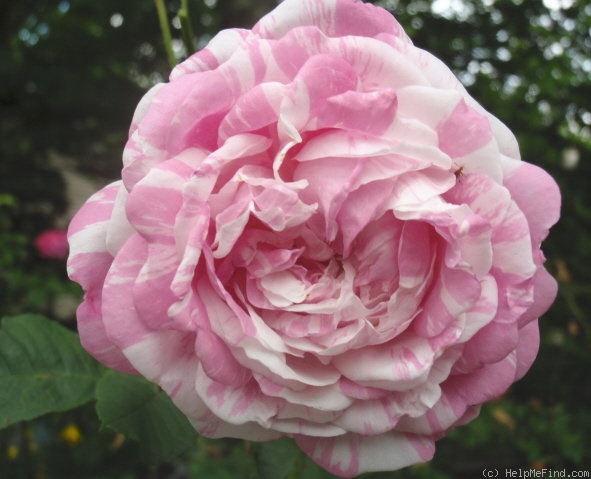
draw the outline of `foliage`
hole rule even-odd
[[[0,334],[0,429],[19,421],[31,419],[50,412],[70,410],[91,400],[94,395],[95,384],[102,368],[88,356],[82,348],[76,335],[53,322],[34,315],[23,315],[3,319]]]
[[[4,318],[0,332],[0,429],[50,413],[67,411],[95,400],[97,414],[103,428],[109,428],[138,440],[141,457],[147,462],[157,464],[174,458],[194,445],[196,434],[186,418],[173,404],[165,393],[142,377],[125,375],[114,371],[108,371],[86,353],[80,344],[76,334],[55,322],[43,317],[31,314]],[[81,434],[75,424],[63,426],[60,435],[65,442],[75,445],[81,440]],[[40,422],[28,434],[29,438],[36,435],[43,438],[49,433]]]
[[[78,287],[67,280],[62,261],[51,260],[39,261],[39,257],[33,247],[33,233],[28,234],[21,227],[20,218],[25,215],[24,199],[18,200],[14,195],[3,193],[0,189],[0,314],[15,314],[22,311],[50,312],[54,301],[62,294],[68,294],[75,297],[78,293]],[[31,220],[35,221],[37,215],[31,215]]]
[[[116,176],[129,122],[139,98],[150,85],[166,78],[168,67],[153,2],[140,0],[29,0],[0,3],[0,146],[0,316],[4,316],[0,338],[0,477],[25,478],[252,478],[332,477],[299,454],[290,439],[257,445],[237,440],[211,440],[196,438],[167,398],[154,386],[140,379],[107,372],[82,351],[74,333],[73,311],[55,308],[64,296],[74,300],[81,294],[66,278],[63,260],[42,260],[32,246],[38,233],[68,219],[66,211],[72,201],[62,164],[54,161],[56,154],[70,159],[66,167],[102,183]],[[506,397],[484,407],[479,418],[440,441],[434,461],[395,473],[365,474],[363,478],[479,478],[484,467],[582,469],[591,464],[586,438],[591,437],[591,382],[588,375],[591,368],[591,272],[591,193],[589,189],[591,142],[591,7],[583,0],[548,0],[533,2],[518,0],[455,1],[429,0],[380,0],[375,2],[390,8],[415,42],[450,64],[475,97],[516,131],[524,158],[547,169],[558,181],[563,193],[563,218],[544,245],[551,269],[560,282],[559,299],[541,321],[542,341],[540,356],[529,373]],[[275,4],[275,0],[187,1],[200,47],[221,27],[248,26]],[[177,58],[185,56],[177,16],[181,1],[166,1]],[[25,312],[45,314],[63,321],[63,325],[34,315],[13,316]],[[25,379],[17,383],[13,378],[18,371]],[[152,466],[141,460],[148,455]]]
[[[97,412],[102,423],[139,441],[140,451],[143,460],[150,463],[173,459],[193,445],[196,433],[184,415],[172,405],[169,397],[161,390],[141,377],[125,375],[114,371],[109,371],[99,381],[96,388]]]

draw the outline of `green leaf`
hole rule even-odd
[[[96,392],[97,402],[96,409],[102,424],[139,441],[140,451],[143,460],[152,464],[173,459],[196,444],[196,433],[186,417],[179,411],[169,398],[160,388],[141,377],[110,371],[98,383]]]
[[[295,444],[293,440],[287,438],[283,438],[275,441],[262,443],[258,446],[257,451],[258,460],[257,461],[258,471],[261,479],[290,479],[293,477],[299,477],[304,458],[302,452]]]
[[[0,333],[0,429],[23,420],[29,420],[47,413],[65,411],[82,405],[93,399],[96,382],[104,370],[97,362],[84,351],[76,334],[54,321],[37,315],[26,314],[18,316],[3,318]]]

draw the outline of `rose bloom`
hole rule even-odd
[[[61,229],[48,229],[39,234],[34,241],[35,248],[40,256],[43,258],[64,259],[68,256],[68,240],[66,231]]]
[[[77,313],[83,347],[109,368],[142,375],[161,386],[202,435],[263,441],[289,435],[315,461],[334,474],[349,477],[371,470],[392,470],[432,458],[435,440],[477,415],[481,404],[500,395],[531,366],[539,345],[538,317],[547,310],[556,295],[556,283],[544,268],[540,244],[559,215],[560,194],[555,183],[542,169],[521,161],[514,134],[472,99],[446,66],[430,54],[415,47],[394,18],[384,9],[350,0],[286,0],[249,30],[223,30],[204,48],[173,70],[169,83],[154,86],[138,105],[123,156],[122,178],[93,195],[70,223],[69,275],[86,290]]]

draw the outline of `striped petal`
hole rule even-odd
[[[80,284],[85,291],[84,300],[77,311],[78,328],[82,344],[94,357],[108,367],[132,374],[135,370],[107,335],[103,321],[102,302],[103,285],[114,258],[107,246],[107,239],[110,219],[115,207],[116,198],[121,187],[121,180],[101,189],[87,201],[70,223],[68,234],[70,253],[67,266],[69,277]]]
[[[296,441],[305,453],[313,460],[332,473],[341,477],[353,477],[362,472],[366,472],[386,470],[396,470],[414,464],[430,460],[434,453],[434,444],[432,440],[411,434],[392,432],[386,434],[375,436],[346,435],[333,438],[318,438],[306,436],[296,436]]]

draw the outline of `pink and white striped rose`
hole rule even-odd
[[[209,45],[173,70],[169,83],[155,86],[138,105],[124,153],[122,178],[90,197],[70,225],[69,275],[86,290],[77,314],[82,343],[91,354],[111,368],[143,375],[161,386],[202,435],[265,441],[288,435],[315,461],[338,476],[350,477],[365,471],[396,469],[432,458],[435,440],[476,416],[481,404],[500,395],[531,366],[539,345],[538,320],[554,299],[557,285],[544,268],[540,244],[559,215],[560,194],[554,181],[540,168],[521,161],[514,134],[472,99],[441,61],[414,46],[393,17],[383,9],[350,0],[286,0],[250,30],[223,30]]]

